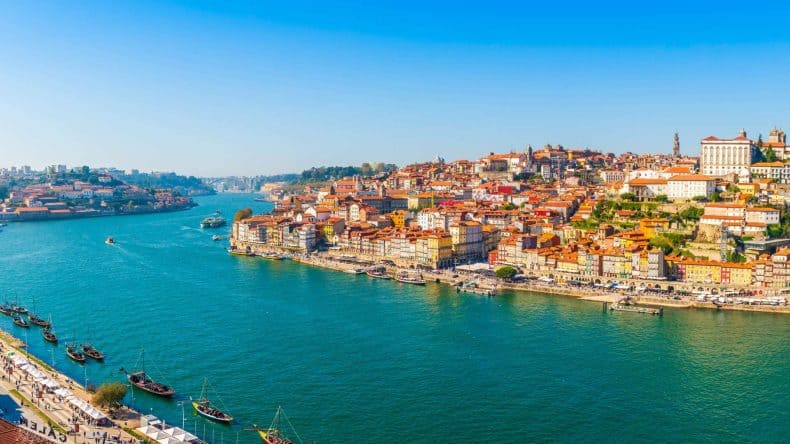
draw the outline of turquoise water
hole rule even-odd
[[[419,442],[632,441],[641,440],[672,441],[787,442],[790,437],[790,316],[667,309],[664,319],[626,313],[604,314],[598,304],[541,295],[509,294],[493,299],[457,294],[449,288],[431,284],[423,288],[281,262],[229,256],[211,234],[230,230],[200,231],[198,222],[217,208],[230,218],[237,207],[267,208],[247,195],[221,195],[197,199],[201,206],[182,213],[16,224],[0,231],[0,298],[35,305],[42,317],[51,314],[62,344],[55,348],[44,342],[37,327],[29,330],[31,352],[78,380],[93,383],[121,379],[119,367],[133,368],[144,345],[148,371],[176,388],[176,399],[168,401],[137,393],[133,406],[181,425],[180,401],[199,395],[203,378],[208,376],[215,394],[238,421],[233,427],[206,424],[186,407],[187,429],[219,442],[256,442],[254,434],[242,428],[267,423],[281,404],[303,439],[321,442]],[[109,356],[104,364],[77,365],[66,358],[62,346],[69,338],[90,339]],[[23,331],[2,316],[0,326],[23,338]],[[102,242],[111,235],[119,244],[109,247]]]

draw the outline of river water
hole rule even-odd
[[[225,252],[226,242],[211,241],[212,233],[228,234],[229,228],[202,231],[197,224],[217,208],[229,218],[242,206],[264,211],[269,204],[254,202],[251,195],[221,195],[198,198],[199,207],[178,213],[15,224],[0,231],[0,299],[32,306],[43,317],[51,316],[62,343],[56,347],[44,342],[36,326],[27,333],[31,352],[75,379],[91,384],[124,379],[118,370],[136,368],[143,347],[147,371],[177,389],[172,401],[137,392],[127,400],[142,412],[151,412],[178,426],[183,422],[180,402],[199,396],[204,376],[210,380],[209,396],[237,418],[232,426],[212,425],[193,415],[187,401],[183,418],[188,430],[215,442],[257,442],[254,433],[243,430],[254,423],[267,425],[280,405],[304,440],[323,442],[385,442],[669,441],[788,442],[790,430],[790,316],[696,310],[667,310],[663,318],[627,313],[603,313],[599,304],[543,295],[507,293],[495,298],[456,294],[451,288],[432,284],[419,287],[345,274],[289,262],[230,256]],[[105,363],[76,364],[65,357],[63,344],[71,339],[90,340],[108,355]],[[24,331],[2,316],[0,326],[25,340]],[[117,246],[104,245],[107,236],[114,236]]]

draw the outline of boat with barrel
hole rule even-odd
[[[205,378],[200,397],[196,400],[191,400],[192,405],[197,413],[209,419],[227,424],[233,422],[233,417],[217,407],[207,397],[208,378]]]
[[[404,283],[416,285],[425,285],[426,281],[422,277],[421,275],[413,275],[406,271],[401,271],[396,274],[395,280],[399,282]]]
[[[165,384],[158,382],[149,376],[145,369],[144,350],[141,350],[140,361],[141,363],[140,370],[129,372],[122,368],[120,372],[125,373],[129,382],[138,388],[152,394],[163,397],[170,397],[175,394],[175,390]]]
[[[45,327],[45,328],[51,326],[50,322],[38,316],[34,313],[30,312],[29,314],[28,312],[28,318],[30,322],[31,323],[38,326]]]
[[[76,344],[72,343],[66,344],[66,353],[69,358],[79,363],[83,363],[86,361],[86,357],[83,353],[79,351],[79,349]]]
[[[25,328],[29,328],[30,324],[17,314],[14,314],[12,318],[13,318],[13,323],[20,327]]]
[[[268,428],[259,427],[255,424],[251,430],[256,431],[264,444],[300,444],[303,442],[280,406],[277,411],[273,420]],[[281,424],[283,420],[291,430],[293,436],[287,436],[283,431]]]
[[[56,334],[51,330],[51,327],[45,327],[42,331],[42,335],[45,340],[51,343],[56,344],[58,343],[58,339]]]
[[[100,361],[104,360],[105,355],[93,346],[90,342],[82,343],[80,347],[83,354],[95,360]]]

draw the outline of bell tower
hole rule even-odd
[[[680,157],[680,148],[679,135],[677,131],[674,134],[673,149],[673,153],[674,157]]]

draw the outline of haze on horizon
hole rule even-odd
[[[447,159],[476,158],[487,152],[555,144],[608,151],[670,152],[674,130],[680,132],[683,154],[698,154],[698,141],[707,135],[733,136],[744,127],[753,138],[775,126],[789,128],[790,29],[783,25],[790,9],[787,3],[751,4],[720,2],[664,2],[655,6],[615,2],[605,5],[585,2],[530,5],[519,2],[464,6],[456,2],[216,2],[212,1],[0,2],[0,165],[83,165],[175,171],[202,176],[268,174],[299,171],[317,165],[345,165],[371,161],[405,164],[441,156]]]

